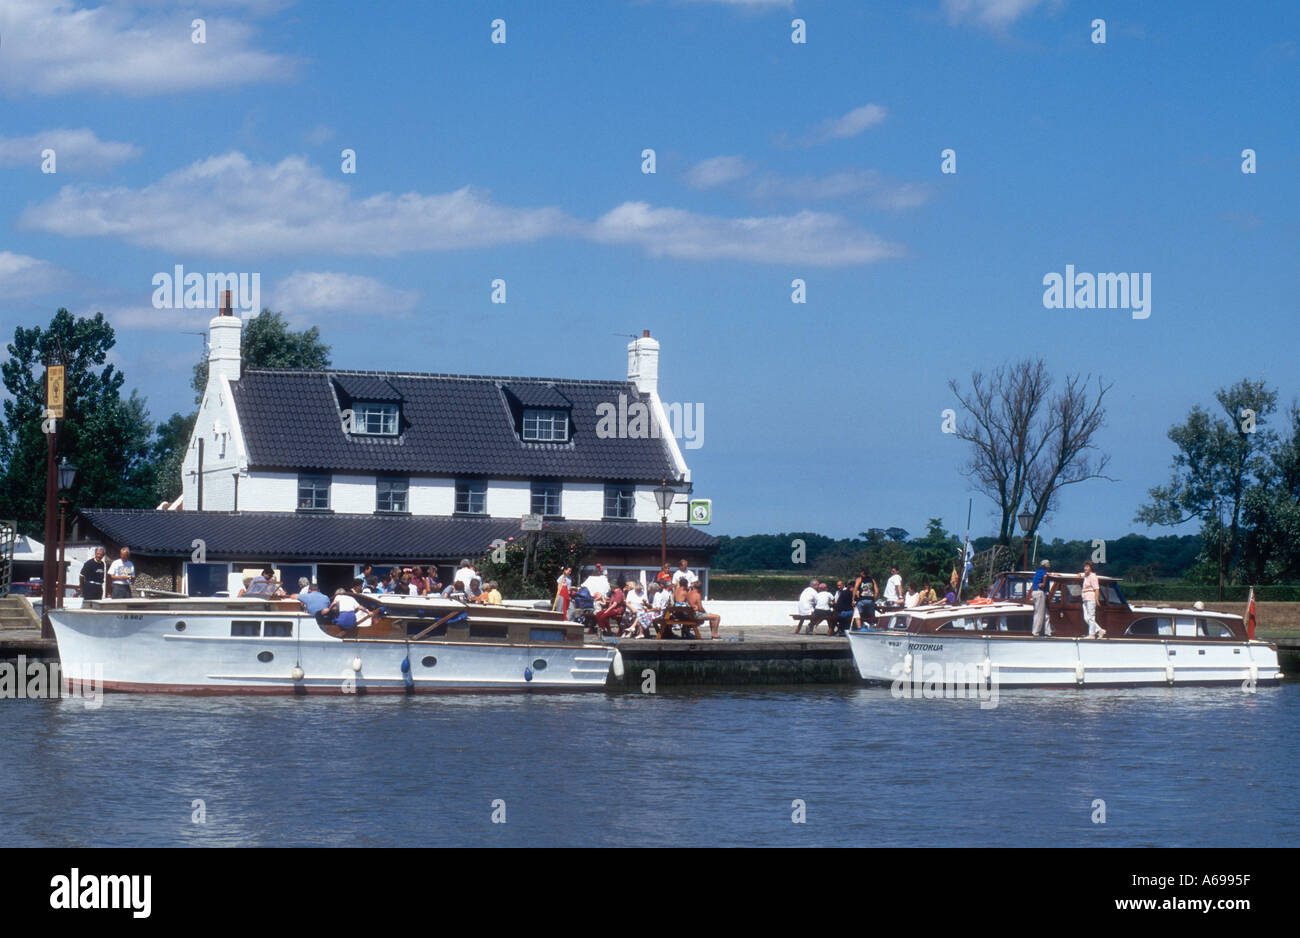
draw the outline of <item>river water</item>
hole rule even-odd
[[[9,846],[189,846],[206,845],[433,846],[464,845],[1231,846],[1300,844],[1296,767],[1300,759],[1300,683],[1247,692],[1237,688],[1003,692],[991,710],[972,700],[898,700],[884,687],[815,687],[507,696],[224,698],[111,695],[95,710],[76,700],[0,700],[0,732],[5,754],[0,774],[0,843]]]

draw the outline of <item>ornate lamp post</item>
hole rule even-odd
[[[666,540],[667,518],[677,491],[664,480],[654,491],[657,505],[661,513],[661,565],[667,563]]]
[[[1022,569],[1028,569],[1028,556],[1029,536],[1030,526],[1033,521],[1033,515],[1029,510],[1020,512],[1017,519],[1024,533],[1024,552],[1022,564]]]
[[[51,639],[55,636],[47,613],[54,607],[58,575],[55,549],[58,491],[56,460],[58,422],[64,415],[65,366],[61,348],[47,355],[45,386],[46,397],[42,428],[47,438],[45,519],[44,526],[44,553],[42,571],[42,604],[41,635],[42,639]]]
[[[65,554],[65,510],[67,503],[67,498],[59,497],[59,560],[56,608],[64,608],[66,567]],[[57,472],[58,478],[58,487],[61,492],[66,493],[73,487],[78,466],[69,463],[64,456],[59,463]]]

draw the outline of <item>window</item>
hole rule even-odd
[[[379,477],[377,481],[377,493],[376,512],[408,512],[408,500],[409,480],[405,478],[389,478]]]
[[[454,511],[459,514],[486,514],[486,480],[457,480],[455,490],[455,496]]]
[[[282,637],[287,638],[292,637],[292,621],[285,620],[283,621],[266,621],[264,624],[264,630],[263,637]]]
[[[394,403],[360,402],[354,406],[353,432],[358,434],[373,435],[398,435],[398,405]]]
[[[1225,625],[1219,621],[1197,618],[1197,631],[1200,636],[1216,638],[1229,638],[1233,637],[1232,631]]]
[[[1172,620],[1168,617],[1147,617],[1136,620],[1128,627],[1126,634],[1140,636],[1173,635],[1173,627]]]
[[[609,518],[629,519],[634,517],[635,491],[634,485],[605,485],[605,496],[604,517]]]
[[[522,420],[522,439],[526,441],[545,442],[566,442],[568,438],[568,412],[561,410],[524,409]]]
[[[260,622],[251,620],[232,620],[231,625],[231,637],[260,637]]]
[[[307,474],[300,474],[298,485],[298,510],[328,510],[330,506],[330,479],[329,475]]]
[[[531,513],[548,517],[558,517],[562,515],[561,504],[561,497],[562,485],[558,482],[533,482],[531,486]]]
[[[199,563],[185,563],[187,596],[214,596],[219,592],[227,591],[228,563]]]

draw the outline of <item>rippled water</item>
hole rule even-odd
[[[1298,845],[1300,834],[1296,809],[1300,683],[1247,693],[1235,688],[1004,692],[995,710],[967,700],[895,700],[886,688],[794,688],[621,694],[263,699],[113,695],[96,711],[78,701],[0,700],[0,733],[6,752],[0,775],[0,844],[19,845],[941,845]],[[204,799],[207,823],[193,822],[193,799]],[[1093,824],[1094,799],[1105,800],[1106,823]],[[492,823],[495,800],[504,800],[505,823]],[[807,823],[791,822],[801,800]]]

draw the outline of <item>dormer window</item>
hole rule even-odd
[[[524,408],[522,418],[522,440],[529,442],[567,442],[569,435],[569,415],[568,410],[532,408]]]
[[[352,432],[356,434],[396,436],[398,432],[399,420],[399,409],[397,403],[375,402],[358,402],[353,409],[354,418]]]

